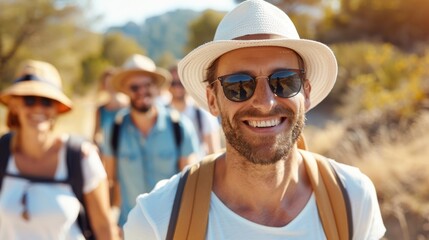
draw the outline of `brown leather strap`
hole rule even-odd
[[[303,133],[301,133],[298,138],[297,141],[297,147],[300,149],[304,150],[308,150],[308,147],[304,136]]]
[[[332,240],[349,240],[349,233],[346,203],[345,202],[341,189],[334,173],[327,159],[322,156],[310,153],[310,152],[299,150],[304,159],[304,161],[309,178],[315,194],[317,207],[327,239]]]
[[[224,153],[219,153],[208,156],[198,164],[191,167],[183,193],[182,201],[180,206],[179,215],[174,236],[174,240],[201,240],[205,239],[206,231],[208,223],[208,218],[210,203],[210,198],[213,180],[214,169],[215,163],[215,159]]]

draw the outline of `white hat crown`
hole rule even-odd
[[[215,34],[214,41],[221,40],[231,40],[242,36],[256,34],[272,34],[281,36],[285,38],[294,39],[300,39],[299,35],[291,19],[281,10],[273,5],[261,0],[250,0],[242,3],[226,15],[224,17],[220,23]]]
[[[142,70],[150,72],[155,72],[157,69],[156,64],[149,58],[143,55],[138,54],[134,54],[130,56],[123,65],[123,68],[127,70]]]

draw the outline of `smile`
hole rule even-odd
[[[247,121],[247,124],[253,127],[262,128],[274,127],[280,124],[281,123],[281,119],[279,118],[280,119],[275,119],[259,121]]]

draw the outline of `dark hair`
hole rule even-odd
[[[7,116],[6,123],[8,128],[11,129],[15,129],[20,127],[20,125],[18,117],[15,113],[13,113],[9,110],[7,114]]]
[[[220,57],[217,58],[217,59],[212,62],[206,70],[206,77],[204,81],[205,82],[209,84],[207,85],[211,85],[216,79],[216,75],[219,59]]]

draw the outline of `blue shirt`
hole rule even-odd
[[[158,181],[169,178],[178,171],[178,166],[179,152],[181,157],[186,157],[198,151],[198,137],[191,121],[185,116],[181,114],[179,122],[181,129],[181,139],[180,152],[176,146],[173,125],[170,114],[170,110],[161,105],[157,105],[158,116],[155,124],[146,137],[136,127],[133,123],[129,112],[124,115],[119,134],[117,165],[117,170],[121,191],[121,213],[119,223],[122,226],[125,222],[129,211],[134,207],[136,198],[140,194],[150,192]],[[110,156],[113,152],[109,149]]]

